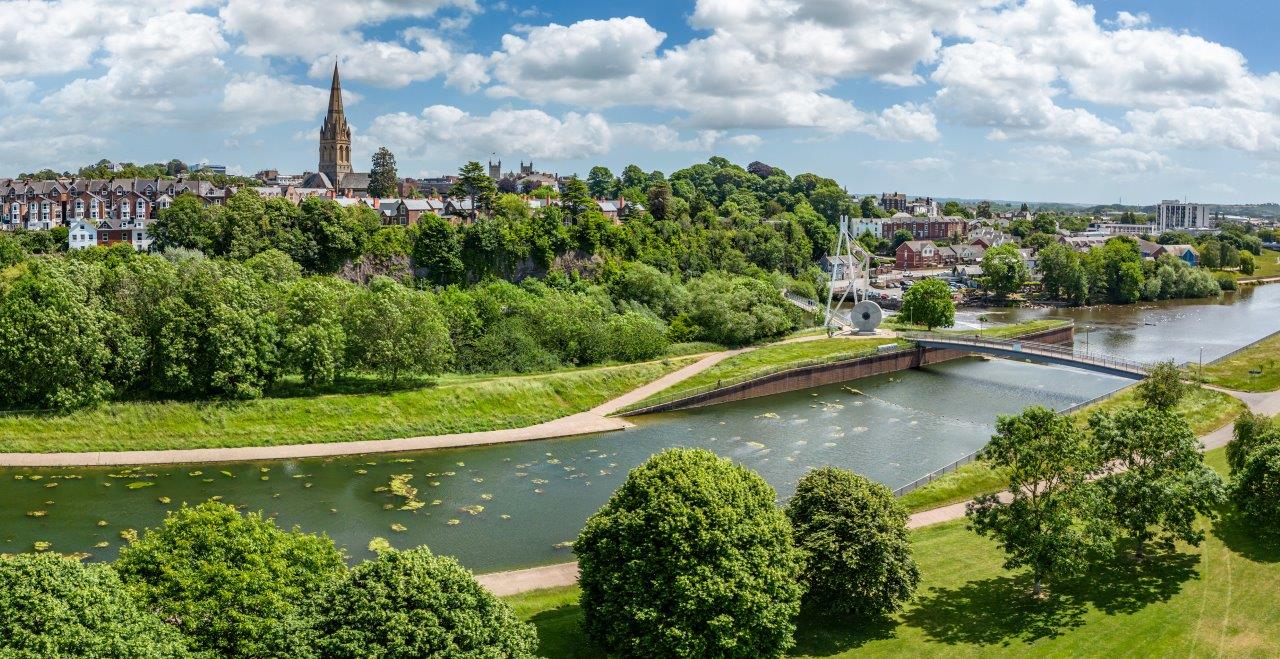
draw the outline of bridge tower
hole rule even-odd
[[[850,218],[841,215],[837,243],[832,259],[824,324],[830,333],[835,333],[841,325],[860,333],[873,333],[882,319],[882,312],[878,304],[868,299],[870,283],[871,254],[855,240],[850,227]],[[845,303],[852,303],[853,307],[850,311],[843,310]]]

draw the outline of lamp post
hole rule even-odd
[[[1090,351],[1089,350],[1089,333],[1092,327],[1087,325],[1084,327],[1086,342],[1086,355],[1088,355]]]
[[[1200,346],[1199,351],[1199,368],[1198,366],[1199,373],[1199,377],[1200,381],[1203,381],[1203,354],[1204,346]]]

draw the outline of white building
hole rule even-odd
[[[1114,236],[1121,235],[1137,237],[1143,235],[1153,235],[1157,233],[1157,226],[1153,224],[1140,224],[1103,222],[1095,225],[1096,229],[1108,236]]]
[[[1157,220],[1157,227],[1160,233],[1175,230],[1198,229],[1207,229],[1213,226],[1207,205],[1182,202],[1175,200],[1164,200],[1158,205]]]
[[[85,220],[76,220],[69,226],[68,241],[68,246],[70,250],[78,250],[97,245],[98,241],[98,234],[95,225]]]

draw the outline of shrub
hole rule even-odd
[[[1220,289],[1224,291],[1233,291],[1237,290],[1237,283],[1235,277],[1228,273],[1217,273],[1216,278]]]
[[[281,530],[259,513],[242,515],[229,505],[209,501],[196,507],[184,507],[171,514],[159,528],[148,530],[140,540],[123,548],[115,565],[123,581],[142,603],[185,632],[197,648],[230,656],[256,656],[286,652],[287,632],[311,595],[346,569],[340,555],[328,537]]]
[[[911,596],[919,580],[919,571],[912,557],[906,526],[908,514],[887,487],[846,470],[828,467],[812,470],[799,481],[796,492],[785,511],[792,524],[797,544],[805,558],[803,580],[807,587],[806,603],[827,610],[859,616],[875,616],[898,610]]]
[[[122,585],[118,576],[109,566],[101,564],[85,565],[76,560],[52,554],[21,554],[16,556],[0,555],[0,657],[40,657],[65,656],[142,658],[188,656],[188,652],[180,635],[158,618],[144,611]]]
[[[789,525],[775,504],[776,493],[759,475],[705,450],[672,449],[659,454],[633,470],[608,502],[590,518],[573,548],[580,562],[584,627],[590,638],[607,649],[629,657],[779,657],[790,646],[801,595],[799,552],[792,545]]]
[[[615,359],[626,362],[631,362],[651,359],[663,353],[669,343],[666,336],[666,328],[659,320],[638,312],[628,312],[610,318],[607,325],[607,330],[612,346],[612,355]]]
[[[1242,470],[1249,455],[1258,448],[1270,444],[1280,444],[1280,425],[1269,417],[1246,410],[1236,420],[1234,426],[1234,439],[1226,445],[1226,456],[1230,471],[1233,475]]]
[[[316,649],[323,657],[354,657],[387,656],[452,658],[457,657],[533,657],[538,642],[534,627],[517,619],[510,607],[490,594],[453,558],[434,556],[426,547],[403,552],[385,551],[376,559],[355,567],[321,598],[314,627]]]
[[[1240,512],[1260,531],[1272,534],[1280,534],[1280,505],[1276,505],[1280,498],[1280,444],[1273,443],[1258,448],[1249,453],[1245,460],[1241,470],[1235,475],[1232,488],[1233,497]]]

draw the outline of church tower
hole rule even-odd
[[[350,153],[351,133],[345,117],[342,103],[340,78],[337,64],[335,62],[327,115],[321,130],[319,148],[319,172],[325,174],[335,188],[339,186],[341,176],[352,172]]]

